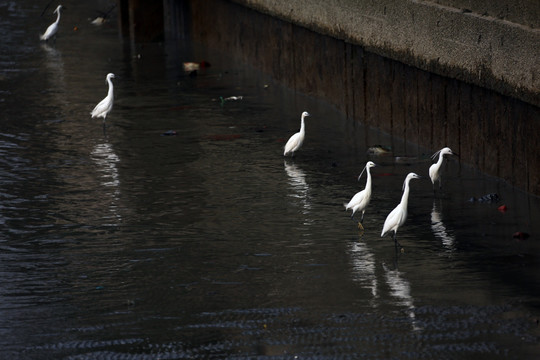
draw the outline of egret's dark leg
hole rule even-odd
[[[364,230],[364,228],[362,224],[363,222],[364,216],[364,212],[362,212],[361,219],[358,223],[358,227],[360,230]]]
[[[397,247],[395,247],[395,252],[394,263],[394,267],[397,271],[398,269],[398,259],[400,252],[399,252]]]
[[[397,232],[394,232],[394,236],[393,236],[395,244],[396,250],[399,248],[397,247],[401,248],[401,246],[397,240],[396,236]]]

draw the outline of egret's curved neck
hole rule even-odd
[[[300,133],[304,133],[305,131],[305,123],[304,119],[305,117],[306,116],[302,115],[301,120],[301,124]]]
[[[442,164],[444,157],[444,155],[441,151],[439,154],[439,158],[437,162],[437,166],[438,164],[439,166]]]
[[[107,96],[111,98],[113,97],[113,84],[111,79],[109,78],[107,78],[108,85],[109,87],[108,91],[108,95]]]
[[[370,172],[370,168],[368,166],[366,169],[367,175],[367,179],[365,189],[371,189],[371,185],[372,181]]]
[[[60,10],[58,10],[57,13],[57,18],[55,22],[57,24],[58,24],[60,19],[61,13],[60,15]]]
[[[408,204],[409,192],[410,191],[409,184],[410,179],[407,179],[405,183],[405,185],[401,201],[402,206],[403,206],[406,208]]]

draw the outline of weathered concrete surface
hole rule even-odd
[[[176,24],[173,31],[186,30],[191,38],[212,47],[228,52],[233,57],[257,67],[285,85],[333,104],[350,118],[381,129],[392,135],[433,150],[448,146],[460,154],[461,161],[477,168],[481,171],[497,176],[526,191],[540,195],[540,168],[538,139],[540,139],[540,108],[525,102],[479,86],[431,73],[368,51],[362,46],[317,33],[225,0],[179,2],[180,7],[169,8],[170,13],[182,12],[183,19],[190,19],[189,23]]]
[[[160,1],[130,0],[117,0],[117,4],[119,9],[119,27],[121,32],[124,37],[128,37],[133,42],[147,42],[162,41],[164,36],[164,3]]]
[[[308,29],[362,46],[368,51],[437,74],[450,77],[495,90],[503,94],[516,97],[540,107],[540,30],[537,26],[540,21],[540,0],[485,0],[478,2],[463,0],[440,0],[436,1],[418,0],[288,0],[232,0],[235,2]]]
[[[505,20],[515,23],[538,29],[540,27],[539,4],[538,0],[507,0],[503,1],[493,0],[434,0],[434,2],[459,9],[461,9],[466,12],[471,11],[483,15],[487,15],[498,19]]]

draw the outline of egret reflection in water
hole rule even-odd
[[[412,330],[420,330],[416,323],[416,318],[414,302],[411,293],[411,287],[409,281],[404,278],[401,271],[397,267],[397,258],[396,261],[396,265],[394,269],[389,268],[386,264],[383,263],[384,274],[385,280],[390,289],[390,295],[396,300],[396,305],[405,307],[408,315],[411,320]]]
[[[295,164],[285,159],[284,164],[285,172],[287,173],[289,181],[288,181],[294,192],[289,195],[300,200],[300,203],[303,209],[303,214],[308,214],[311,207],[311,204],[309,200],[309,186],[304,178],[306,177],[304,171]]]
[[[41,46],[45,54],[45,66],[49,75],[48,80],[51,84],[49,92],[54,98],[54,101],[58,104],[66,105],[65,88],[66,90],[64,63],[61,51],[60,51],[46,43],[42,43]]]
[[[374,299],[378,299],[378,283],[376,275],[376,263],[375,255],[364,242],[358,241],[352,243],[349,249],[350,255],[351,257],[353,281],[359,282],[363,288],[368,289],[371,293]],[[373,308],[377,306],[377,303],[375,300],[372,304]]]
[[[101,184],[104,189],[105,193],[110,195],[110,199],[111,201],[108,207],[112,217],[120,222],[121,216],[118,212],[118,204],[120,192],[120,179],[117,165],[120,161],[120,159],[114,151],[114,149],[110,143],[105,142],[95,145],[91,153],[91,157],[98,168],[98,171],[100,175]]]
[[[434,235],[441,240],[444,247],[451,251],[453,251],[455,247],[455,237],[449,233],[445,225],[442,220],[442,216],[440,212],[437,207],[436,203],[434,200],[431,215],[431,227]]]
[[[41,43],[41,47],[44,51],[46,55],[45,58],[46,58],[45,65],[48,70],[52,70],[51,73],[61,76],[63,81],[64,73],[64,64],[62,58],[62,53],[57,49],[53,47],[46,43]]]

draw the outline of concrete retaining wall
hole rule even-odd
[[[392,135],[436,151],[445,145],[460,153],[461,161],[477,168],[481,171],[497,176],[526,191],[540,195],[540,144],[540,108],[517,98],[504,96],[499,92],[451,77],[439,75],[376,53],[363,46],[314,31],[229,1],[219,0],[177,2],[166,9],[174,20],[172,33],[187,31],[193,40],[202,42],[210,47],[223,50],[271,75],[285,85],[311,95],[322,98],[333,104],[350,118],[381,129]]]
[[[495,90],[503,94],[516,97],[540,107],[540,29],[534,28],[540,20],[540,0],[523,1],[499,0],[476,2],[461,0],[422,1],[418,0],[292,0],[288,1],[272,0],[234,0],[235,2],[292,23],[363,47],[368,51],[437,74],[450,77]]]

